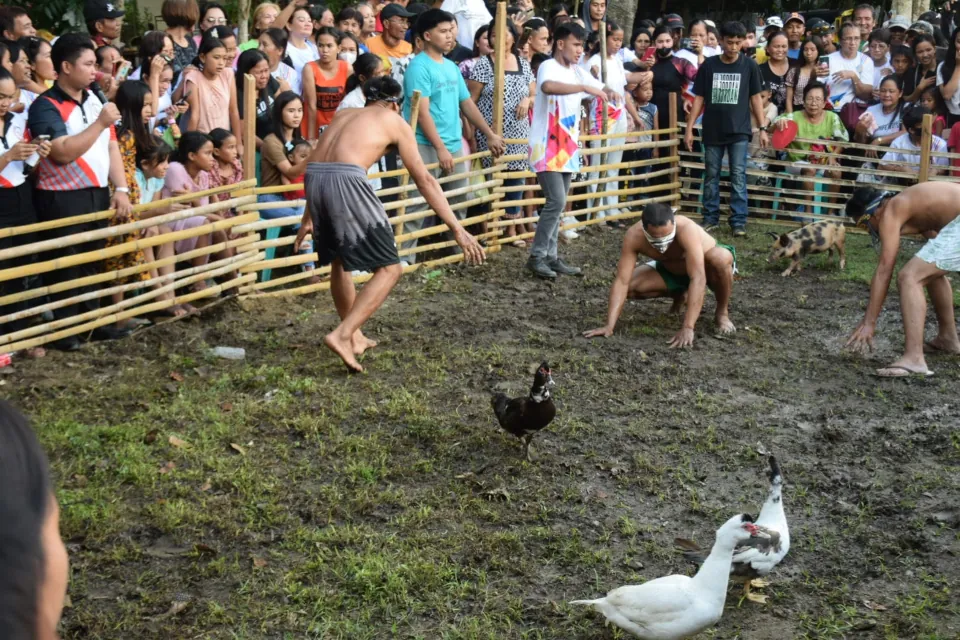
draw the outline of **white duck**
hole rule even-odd
[[[751,587],[761,588],[767,586],[768,582],[758,579],[763,576],[769,575],[788,553],[790,546],[790,535],[782,500],[783,478],[776,458],[772,454],[769,458],[770,469],[768,476],[771,483],[767,498],[755,522],[759,530],[758,535],[743,542],[735,549],[731,569],[732,579],[743,583],[743,596],[752,601],[764,604],[768,596],[751,592]],[[703,552],[693,542],[677,538],[676,543],[685,550],[683,555],[697,562],[703,562],[704,557]]]
[[[640,585],[624,586],[609,592],[606,597],[594,600],[579,600],[569,603],[591,605],[615,625],[639,638],[647,640],[677,640],[692,636],[715,624],[722,616],[733,554],[737,545],[756,535],[758,530],[749,515],[740,514],[727,521],[716,533],[716,541],[709,555],[695,576],[672,575],[655,579]]]

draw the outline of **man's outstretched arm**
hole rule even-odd
[[[695,326],[701,312],[704,300],[706,288],[706,279],[704,253],[700,239],[695,226],[688,226],[682,232],[678,231],[676,241],[683,249],[685,253],[685,265],[690,283],[687,292],[687,307],[681,329],[669,343],[671,348],[678,347],[682,348],[692,346],[695,333]]]
[[[900,246],[901,225],[895,213],[895,200],[890,200],[887,204],[879,229],[881,249],[877,267],[871,281],[870,296],[864,318],[857,326],[846,345],[855,351],[872,350],[876,325],[888,292]]]
[[[475,238],[464,229],[451,209],[439,183],[426,169],[419,152],[413,130],[400,116],[396,115],[390,122],[396,132],[397,149],[404,166],[417,186],[420,193],[442,222],[446,224],[453,233],[456,241],[463,251],[467,262],[481,265],[485,259],[484,251]]]
[[[627,298],[631,279],[636,266],[637,257],[636,244],[636,229],[632,229],[625,236],[615,278],[612,284],[610,292],[607,323],[604,327],[584,332],[584,337],[609,337],[613,332]]]

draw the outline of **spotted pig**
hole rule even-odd
[[[805,226],[788,234],[782,234],[768,233],[775,239],[768,262],[774,261],[784,257],[789,257],[793,260],[790,265],[781,275],[788,276],[800,270],[802,260],[807,255],[828,251],[828,259],[832,257],[835,247],[839,256],[839,266],[842,271],[845,267],[845,253],[844,249],[845,235],[845,229],[842,224],[824,221],[820,221]]]

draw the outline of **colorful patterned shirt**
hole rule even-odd
[[[580,155],[577,150],[580,131],[580,104],[582,100],[589,98],[589,94],[579,93],[564,95],[545,94],[542,88],[545,82],[557,82],[572,85],[584,85],[600,89],[604,85],[588,72],[576,65],[565,67],[553,58],[542,63],[537,74],[537,94],[530,133],[529,162],[533,172],[552,171],[566,173],[577,173],[580,169]]]

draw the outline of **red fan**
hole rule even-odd
[[[777,126],[772,136],[771,144],[774,149],[781,150],[785,149],[798,135],[798,126],[796,122],[791,120],[786,120],[786,124],[782,130]]]

